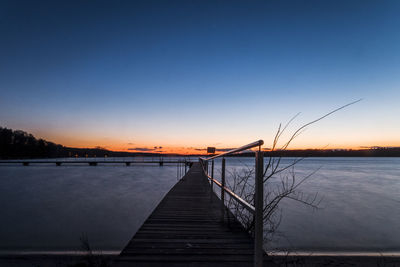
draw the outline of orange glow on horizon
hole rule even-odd
[[[122,140],[115,138],[103,138],[95,137],[77,138],[73,135],[65,136],[58,136],[40,133],[37,136],[46,140],[68,147],[93,149],[94,148],[102,148],[111,151],[117,152],[148,153],[171,154],[178,154],[183,155],[198,154],[205,155],[207,146],[216,147],[218,154],[227,150],[225,149],[238,147],[255,140],[245,140],[241,142],[234,140],[227,140],[223,143],[218,143],[211,141],[206,142],[202,141],[192,140],[185,139],[186,143],[179,144],[171,140],[167,143],[159,142],[160,145],[152,145],[152,141],[138,142],[130,142],[126,140]],[[287,148],[290,150],[321,149],[319,150],[346,149],[358,150],[376,146],[383,147],[400,147],[400,141],[396,140],[388,140],[384,141],[370,140],[360,141],[353,139],[346,142],[338,142],[334,144],[328,144],[323,141],[307,138],[307,139],[296,141]],[[262,147],[263,151],[268,151],[271,147],[271,143],[264,139],[265,143]],[[197,143],[192,146],[186,146],[189,142]],[[280,149],[283,145],[283,143],[277,146],[276,150]]]
[[[163,148],[155,147],[143,147],[136,149],[129,148],[109,145],[104,147],[99,146],[95,147],[85,146],[72,146],[78,148],[85,148],[89,149],[98,148],[103,148],[110,151],[117,152],[142,153],[167,154],[192,155],[207,155],[207,147],[202,148],[186,147],[161,147]],[[334,150],[338,149],[351,150],[362,150],[367,149],[374,146],[359,146],[355,147],[301,147],[289,148],[286,150]],[[228,149],[221,147],[216,149],[217,155],[224,152]],[[400,145],[383,145],[382,147],[400,147]],[[262,147],[262,151],[271,151],[271,149],[267,147]],[[254,151],[257,149],[251,149]]]

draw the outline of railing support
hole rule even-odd
[[[210,180],[210,203],[212,202],[213,198],[213,188],[214,180],[213,182],[214,176],[214,160],[212,160],[211,169],[211,176],[212,180]]]
[[[221,185],[222,183],[221,190],[221,219],[222,223],[224,221],[225,209],[225,158],[222,158],[222,162],[221,177]]]
[[[211,169],[211,176],[214,180],[214,160],[212,160]],[[214,182],[212,180],[211,182],[211,194],[213,191],[213,186]]]
[[[256,152],[255,173],[255,203],[254,201],[255,207],[255,229],[254,236],[255,244],[254,249],[255,247],[254,256],[254,267],[261,267],[263,264],[263,256],[264,252],[263,247],[263,202],[264,194],[263,189],[264,185],[263,184],[263,154],[260,150]]]

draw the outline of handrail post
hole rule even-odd
[[[263,187],[264,187],[263,182],[263,155],[262,151],[256,151],[255,174],[255,220],[254,245],[255,243],[254,250],[255,248],[254,255],[254,267],[261,267],[263,264],[263,253],[264,255],[263,246],[263,200],[264,196]]]
[[[212,160],[211,169],[211,177],[212,179],[210,181],[210,201],[212,201],[213,197],[213,188],[214,180],[213,182],[214,178],[214,160]]]
[[[212,160],[211,169],[211,178],[214,179],[214,160]],[[213,184],[214,184],[213,180],[211,180],[211,192],[213,192]]]
[[[221,219],[222,223],[224,221],[225,205],[225,158],[222,158],[222,162],[221,177],[221,185],[222,183],[221,190]]]

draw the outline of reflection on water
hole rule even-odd
[[[177,170],[175,166],[132,166],[128,167],[116,164],[111,166],[73,166],[33,165],[25,167],[8,165],[0,167],[0,199],[2,213],[0,223],[0,250],[19,251],[68,251],[81,249],[79,239],[83,233],[87,235],[94,249],[113,251],[121,250],[162,198],[175,183]],[[319,192],[323,197],[320,209],[315,211],[292,201],[283,202],[283,217],[280,227],[283,236],[273,244],[268,244],[268,248],[280,248],[300,250],[335,251],[400,251],[400,182],[400,158],[309,158],[296,165],[296,175],[301,177],[320,167],[320,170],[302,185],[302,190],[306,193]],[[253,166],[254,159],[244,158],[227,158],[227,168],[241,168],[245,165]],[[289,164],[293,159],[284,159],[283,164]],[[221,166],[217,160],[216,166]]]

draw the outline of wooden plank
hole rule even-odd
[[[230,212],[229,221],[220,222],[222,201],[211,190],[206,177],[203,173],[199,164],[195,163],[189,171],[168,193],[119,255],[113,266],[247,266],[253,266],[254,244],[253,240]]]

